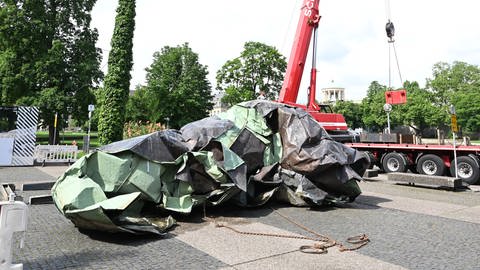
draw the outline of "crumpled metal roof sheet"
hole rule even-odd
[[[227,112],[188,124],[179,131],[167,130],[113,143],[103,147],[98,151],[83,157],[70,167],[57,181],[52,190],[54,201],[58,209],[80,228],[138,233],[153,232],[161,234],[176,223],[169,215],[169,211],[184,213],[190,213],[195,206],[205,203],[217,205],[228,200],[244,206],[262,205],[273,197],[297,205],[320,205],[326,203],[339,203],[353,201],[361,192],[357,184],[368,165],[368,159],[360,152],[332,140],[323,128],[305,111],[274,102],[256,100],[235,105]]]

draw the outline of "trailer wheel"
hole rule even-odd
[[[406,158],[403,154],[394,152],[390,152],[392,153],[388,153],[383,157],[382,166],[384,171],[388,173],[393,172],[405,172],[407,169],[407,162]]]
[[[474,184],[479,180],[480,176],[480,169],[477,163],[472,157],[466,156],[459,156],[461,157],[457,157],[458,177],[464,182],[470,184]],[[455,177],[455,164],[452,162],[450,169],[451,175]]]
[[[446,167],[442,159],[436,155],[432,154],[427,154],[420,157],[417,164],[416,169],[418,173],[428,175],[443,176],[446,168]]]

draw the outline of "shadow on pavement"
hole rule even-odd
[[[171,232],[175,234],[180,234],[187,231],[197,230],[209,225],[213,222],[227,222],[230,224],[244,224],[254,222],[253,219],[255,219],[269,215],[273,210],[269,207],[270,203],[265,204],[267,205],[248,208],[242,207],[230,203],[226,203],[218,206],[208,206],[205,208],[201,206],[193,209],[191,213],[187,215],[182,215],[177,213],[172,215],[177,221],[179,226],[176,226]]]
[[[92,230],[78,229],[79,232],[87,236],[91,239],[108,243],[130,246],[140,246],[146,244],[150,242],[168,238],[172,238],[172,236],[167,233],[164,236],[151,233],[145,234],[118,233],[111,233],[99,231]]]
[[[261,206],[251,207],[244,207],[229,203],[224,204],[220,206],[208,207],[204,209],[200,207],[195,209],[188,215],[184,215],[180,216],[176,215],[172,216],[182,225],[186,225],[184,223],[207,224],[213,219],[221,221],[227,221],[232,224],[239,224],[255,222],[254,220],[274,214],[274,210],[280,210],[286,208],[300,208],[318,212],[328,212],[342,207],[329,205],[321,206],[293,206],[290,204],[273,201],[270,201]]]
[[[295,206],[285,203],[270,201],[261,206],[251,207],[243,207],[230,203],[226,203],[219,206],[209,206],[205,207],[201,206],[194,208],[191,213],[187,214],[175,213],[170,213],[177,222],[177,224],[163,236],[152,234],[137,235],[126,233],[109,233],[91,230],[79,229],[79,232],[94,240],[110,243],[131,246],[140,246],[155,241],[172,238],[188,231],[195,231],[209,225],[213,222],[226,222],[232,225],[248,224],[258,221],[258,219],[271,215],[275,215],[274,211],[289,208],[298,208],[307,209],[307,211],[322,212],[327,212],[341,208],[371,209],[376,208],[375,204],[389,200],[381,198],[360,195],[355,202],[361,199],[359,203],[351,203],[339,205],[312,206]]]
[[[380,203],[389,202],[392,200],[375,196],[363,195],[359,195],[361,196],[358,196],[354,203],[350,204],[348,208],[363,209],[369,209],[367,210],[374,209],[379,209],[382,207],[378,206]]]

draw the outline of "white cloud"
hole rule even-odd
[[[185,0],[181,1],[167,0],[138,0],[134,44],[134,67],[132,73],[131,87],[145,82],[145,68],[151,64],[153,53],[166,45],[173,46],[188,42],[193,50],[199,54],[200,62],[209,67],[209,78],[213,86],[216,72],[226,61],[239,55],[246,41],[259,41],[276,47],[288,58],[302,2],[301,0],[247,0],[240,1],[226,0]],[[376,80],[383,84],[388,85],[388,46],[384,28],[387,16],[384,1],[372,0],[320,0],[321,19],[319,28],[318,51],[318,89],[331,85],[333,79],[336,86],[346,87],[347,99],[362,99],[371,81]],[[451,62],[457,60],[480,65],[480,21],[476,18],[480,5],[477,1],[465,0],[450,1],[444,0],[390,0],[391,16],[396,28],[396,46],[402,74],[404,80],[417,81],[423,86],[426,78],[431,76],[431,69],[434,63],[441,61]],[[99,0],[94,8],[92,25],[99,29],[99,40],[97,44],[100,48],[108,50],[113,29],[117,0]],[[400,86],[397,70],[393,65],[392,76],[394,86]],[[300,101],[306,101],[306,90],[300,90]],[[106,73],[106,59],[109,53],[105,53],[103,66]],[[308,65],[303,80],[308,79]]]

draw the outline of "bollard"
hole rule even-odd
[[[12,264],[12,256],[13,232],[25,232],[27,225],[27,215],[28,207],[24,202],[15,201],[15,194],[10,192],[8,201],[0,201],[0,270],[9,270],[13,269],[18,270],[23,270],[23,264]],[[21,240],[20,247],[21,249],[23,247],[24,235]]]

